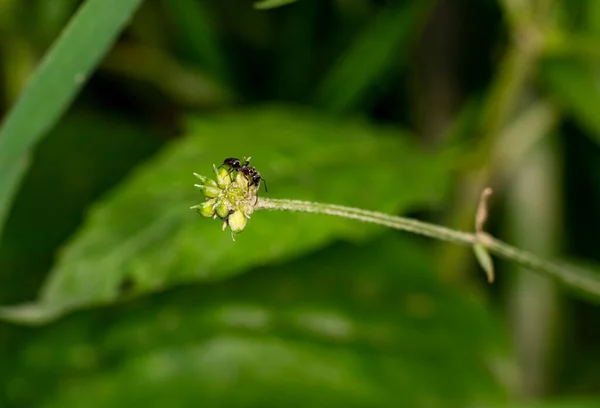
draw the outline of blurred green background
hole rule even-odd
[[[600,0],[301,0],[272,9],[257,9],[250,0],[87,0],[88,12],[77,12],[84,2],[76,0],[0,0],[0,111],[5,130],[0,137],[0,214],[8,214],[0,240],[0,305],[15,306],[13,318],[0,320],[0,407],[337,407],[600,407],[600,315],[598,305],[537,274],[498,261],[497,281],[489,286],[469,249],[347,220],[308,214],[257,212],[234,243],[218,222],[200,217],[188,208],[203,201],[191,172],[208,175],[227,156],[250,156],[270,187],[266,197],[312,200],[412,216],[461,230],[472,230],[478,195],[485,186],[494,187],[488,230],[506,241],[543,256],[600,261],[598,234],[600,199]],[[52,58],[42,59],[70,21],[80,26],[63,32],[64,47]],[[19,118],[9,124],[7,113],[20,100]],[[49,75],[27,85],[38,69]]]

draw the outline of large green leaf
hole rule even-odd
[[[439,198],[447,180],[450,157],[423,153],[398,130],[377,128],[358,123],[345,124],[302,111],[275,109],[265,109],[254,111],[199,118],[190,124],[188,137],[171,146],[92,210],[84,226],[62,253],[41,294],[38,304],[2,310],[4,317],[40,320],[66,308],[113,301],[120,297],[123,285],[133,293],[145,293],[183,282],[219,279],[241,272],[249,267],[276,262],[296,256],[338,238],[361,239],[381,229],[334,217],[286,213],[255,213],[244,233],[234,243],[215,220],[198,217],[189,207],[202,201],[203,197],[193,186],[192,172],[210,174],[213,163],[220,163],[224,157],[249,155],[268,182],[270,196],[317,200],[391,212],[403,211]]]
[[[142,0],[88,0],[81,7],[42,62],[28,85],[4,121],[0,130],[0,230],[2,229],[15,193],[25,173],[29,153],[31,149],[55,123],[66,109],[99,61],[107,51]]]
[[[19,355],[4,370],[10,369],[11,383],[18,384],[15,406],[44,399],[47,407],[79,406],[83,400],[89,408],[131,406],[134,402],[148,407],[179,406],[225,407],[300,407],[309,406],[391,407],[462,407],[501,401],[503,393],[490,373],[496,353],[505,349],[504,336],[497,334],[492,318],[480,302],[435,280],[429,251],[402,234],[389,233],[369,245],[336,244],[300,261],[264,268],[226,281],[173,290],[126,307],[79,313],[53,326],[33,331],[29,344],[22,344]]]

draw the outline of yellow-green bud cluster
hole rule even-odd
[[[196,209],[198,213],[206,217],[220,218],[223,222],[223,231],[229,226],[231,230],[233,239],[235,240],[235,235],[244,229],[253,211],[256,200],[258,186],[252,185],[243,174],[223,167],[217,168],[213,164],[213,169],[216,177],[216,181],[195,173],[193,174],[200,180],[200,184],[194,184],[205,194],[206,200],[202,203],[190,208]]]

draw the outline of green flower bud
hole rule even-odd
[[[200,179],[201,183],[204,184],[205,184],[208,179],[208,178],[202,175],[200,175],[194,172],[193,175],[199,179]]]
[[[203,184],[210,187],[218,188],[218,186],[217,182],[211,179],[206,178],[206,180]]]
[[[204,195],[209,198],[214,198],[219,196],[222,192],[222,190],[217,187],[214,187],[206,185],[195,185],[199,188],[200,188]]]
[[[231,183],[231,179],[229,171],[226,167],[222,167],[218,169],[213,165],[213,167],[217,180],[217,184],[220,188],[224,189],[230,185]]]
[[[235,240],[235,235],[245,229],[247,222],[254,210],[257,200],[257,195],[259,186],[252,183],[248,178],[253,174],[250,167],[247,176],[241,171],[232,171],[230,167],[226,166],[218,168],[213,164],[214,173],[216,177],[216,181],[194,173],[194,175],[203,183],[195,185],[202,190],[207,199],[204,203],[191,207],[206,217],[221,218],[223,221],[223,229],[230,228],[233,240]],[[250,159],[244,159],[245,162]]]
[[[214,187],[216,188],[218,187],[217,183],[213,180],[206,177],[207,176],[200,175],[196,173],[193,173],[194,176],[198,178],[201,182],[201,185],[205,185],[210,187]],[[197,184],[195,186],[199,187],[201,186]]]
[[[242,231],[245,227],[247,222],[247,220],[246,216],[242,212],[238,210],[229,215],[228,222],[229,225],[233,233],[238,233]]]
[[[229,214],[230,205],[229,204],[226,200],[222,200],[218,202],[218,203],[215,210],[218,217],[223,218],[227,217]]]
[[[196,206],[198,213],[206,217],[213,217],[215,213],[215,208],[214,210],[215,203],[215,199],[210,199],[212,200],[208,200],[203,203]]]

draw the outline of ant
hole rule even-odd
[[[230,167],[230,171],[227,173],[229,174],[235,170],[243,174],[248,182],[249,182],[249,186],[255,185],[257,188],[256,204],[258,200],[258,188],[262,179],[263,183],[264,181],[265,192],[268,192],[266,180],[263,179],[258,171],[254,167],[250,166],[250,158],[244,158],[243,162],[238,159],[239,158],[231,157],[230,158],[226,158],[221,166],[226,166]]]

